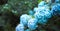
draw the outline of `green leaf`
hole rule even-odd
[[[38,0],[38,4],[39,3],[43,0]]]

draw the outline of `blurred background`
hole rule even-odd
[[[16,27],[18,23],[19,25],[20,20],[19,19],[22,14],[28,14],[29,9],[30,10],[33,10],[34,7],[37,7],[38,3],[42,0],[0,0],[0,31],[15,31],[15,27]],[[60,16],[55,16],[51,18],[50,17],[50,21],[48,21],[47,25],[38,25],[41,27],[37,28],[42,30],[40,31],[60,31]]]

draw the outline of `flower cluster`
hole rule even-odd
[[[60,15],[60,4],[58,3],[52,6],[53,15]]]
[[[39,3],[37,8],[34,8],[35,13],[34,16],[37,20],[38,18],[38,23],[41,24],[45,24],[50,17],[51,19],[52,14],[50,9],[49,9],[48,5],[44,5],[47,4],[42,1],[44,4],[41,4],[43,6],[40,6],[40,4],[41,3]]]
[[[59,3],[55,4],[51,7],[51,10],[49,6],[45,1],[43,1],[38,4],[38,7],[34,8],[34,12],[33,11],[29,11],[29,15],[26,14],[24,14],[20,16],[20,24],[16,27],[16,31],[24,31],[25,30],[25,31],[32,31],[32,30],[35,30],[38,27],[38,24],[43,24],[43,25],[46,24],[49,18],[51,18],[52,17],[52,15],[60,15],[60,4]],[[26,30],[23,28],[26,27],[26,26],[29,27]],[[34,13],[34,12],[36,12]],[[56,0],[55,0],[56,1]],[[30,14],[31,13],[31,14]],[[32,16],[31,15],[32,15]]]

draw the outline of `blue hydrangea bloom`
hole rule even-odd
[[[52,6],[53,15],[60,15],[60,4],[59,3],[57,4]]]
[[[47,3],[45,1],[41,1],[38,5],[38,7],[43,6]]]
[[[51,18],[52,14],[51,16],[51,12],[48,7],[44,6],[44,7],[39,8],[41,7],[37,7],[40,9],[37,9],[35,15],[34,13],[35,18],[39,20],[38,23],[42,23],[43,24],[48,21],[46,20],[49,18]]]
[[[16,28],[16,31],[24,31],[24,25],[22,24],[18,24]]]
[[[27,13],[29,13],[29,15],[33,15],[35,13],[31,10]]]
[[[43,13],[41,14],[38,12],[34,15],[37,20],[38,18],[38,23],[41,24],[45,24],[47,21],[47,19]]]
[[[40,7],[42,8],[38,7],[38,9],[37,9],[35,14],[34,15],[36,18],[36,15],[39,19],[39,15],[43,15],[48,18],[51,18],[51,12],[48,7]]]
[[[47,5],[43,5],[45,6],[36,7],[34,8],[34,12],[42,11],[40,10],[42,9],[48,9],[50,7]]]
[[[40,9],[36,7],[35,7],[34,10],[34,12],[36,12]]]
[[[39,19],[43,17],[44,16],[43,12],[41,15],[39,12],[36,12],[34,15],[36,19]]]
[[[24,26],[27,26],[28,20],[31,19],[31,16],[27,15],[28,14],[23,14],[20,18],[20,23],[24,24]]]
[[[28,28],[32,30],[35,30],[37,26],[37,22],[38,20],[33,18],[29,20],[28,23]]]
[[[46,18],[51,18],[52,17],[52,13],[49,9],[45,9],[47,10],[43,12],[46,12],[44,14]]]

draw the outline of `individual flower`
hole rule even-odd
[[[34,18],[33,18],[29,20],[28,23],[28,28],[32,30],[35,30],[37,27],[37,22],[38,20]]]
[[[16,28],[16,31],[24,31],[24,25],[22,24],[18,24]]]
[[[38,7],[43,6],[47,3],[45,1],[41,1],[38,5]]]
[[[38,11],[35,15],[35,18],[38,19],[38,23],[41,24],[45,24],[47,21],[47,19],[43,13],[41,15]]]
[[[27,26],[28,20],[31,19],[31,16],[26,14],[23,14],[20,18],[20,23],[21,23],[25,26]]]
[[[35,7],[34,10],[34,12],[36,12],[41,9],[37,7]]]
[[[27,13],[29,13],[29,15],[34,15],[34,11],[31,10]]]
[[[43,5],[45,6],[36,7],[34,8],[34,12],[37,12],[42,10],[49,9],[49,6],[47,5]]]

